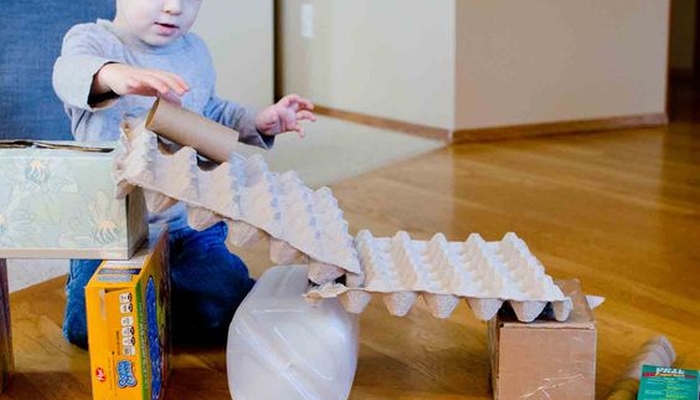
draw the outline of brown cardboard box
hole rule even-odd
[[[0,393],[2,393],[7,386],[9,381],[10,373],[12,372],[14,363],[11,337],[9,299],[6,260],[0,258]]]
[[[534,400],[545,399],[568,400],[593,400],[595,396],[595,374],[597,333],[594,318],[578,280],[557,281],[565,295],[571,297],[574,308],[567,322],[559,322],[542,318],[530,323],[518,322],[511,310],[503,309],[489,323],[489,348],[491,355],[491,375],[495,400]]]

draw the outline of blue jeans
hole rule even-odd
[[[242,260],[227,249],[224,243],[227,233],[227,226],[221,222],[204,231],[200,232],[187,228],[170,232],[171,324],[171,333],[174,344],[195,344],[224,343],[230,322],[236,309],[255,283],[250,277],[247,268]],[[85,287],[101,262],[100,260],[71,260],[66,290],[67,300],[63,325],[63,333],[68,341],[83,348],[87,348],[87,334],[85,300]]]

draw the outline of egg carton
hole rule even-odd
[[[188,225],[201,231],[222,220],[228,225],[227,248],[245,247],[262,240],[269,241],[270,259],[277,264],[290,264],[301,259],[308,264],[309,279],[316,284],[305,296],[310,302],[337,296],[348,312],[361,313],[375,292],[381,294],[391,315],[404,316],[421,296],[434,316],[448,318],[462,297],[466,300],[478,318],[488,321],[507,301],[522,321],[533,321],[549,304],[557,320],[566,320],[571,309],[571,302],[544,272],[543,266],[515,234],[509,233],[500,242],[486,242],[476,233],[465,242],[449,242],[440,232],[429,241],[415,241],[404,231],[391,238],[374,238],[369,231],[363,230],[354,239],[348,232],[348,225],[330,189],[324,187],[314,191],[306,186],[295,172],[271,173],[260,155],[247,158],[234,152],[228,162],[213,164],[199,158],[194,149],[165,143],[140,122],[131,126],[123,126],[122,143],[115,165],[119,197],[123,197],[137,186],[143,189],[149,211],[161,212],[181,201],[186,205]]]
[[[348,232],[348,225],[331,190],[325,187],[313,190],[304,185],[296,172],[276,173],[270,172],[263,158],[259,154],[248,158],[234,153],[228,162],[213,164],[200,159],[191,147],[176,148],[159,140],[158,136],[144,127],[143,122],[123,126],[120,152],[117,156],[115,168],[118,185],[117,197],[123,197],[137,186],[143,188],[147,206],[150,212],[161,212],[181,201],[186,204],[188,224],[194,229],[203,230],[222,220],[228,225],[227,248],[249,246],[261,240],[269,240],[270,258],[275,264],[289,264],[301,259],[309,263],[310,277],[317,283],[329,282],[349,272],[361,273],[358,258],[353,245],[353,238]]]
[[[441,232],[428,241],[412,240],[408,233],[402,231],[390,238],[375,238],[368,230],[361,230],[355,238],[355,246],[360,259],[362,274],[347,273],[345,283],[327,283],[310,289],[305,296],[311,300],[337,297],[348,312],[361,313],[375,293],[381,295],[388,310],[392,315],[403,316],[410,310],[419,296],[423,298],[432,314],[439,318],[448,318],[461,299],[465,299],[477,317],[483,320],[490,320],[507,301],[520,321],[529,322],[537,318],[549,304],[557,321],[567,320],[572,308],[571,301],[545,272],[543,265],[530,251],[524,241],[512,233],[507,233],[501,241],[487,242],[478,234],[473,234],[464,242],[449,242]]]

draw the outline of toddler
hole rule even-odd
[[[305,120],[315,121],[312,103],[298,95],[289,95],[258,113],[218,97],[215,92],[215,73],[209,52],[204,42],[189,30],[196,19],[202,0],[116,0],[116,13],[113,21],[102,20],[74,26],[65,34],[61,54],[54,65],[53,85],[69,116],[74,137],[81,141],[99,141],[118,140],[119,125],[127,115],[144,115],[154,102],[154,96],[173,102],[238,131],[242,142],[264,148],[271,148],[276,134],[294,130],[302,137],[305,129],[298,122]],[[172,301],[172,339],[177,343],[220,341],[225,339],[229,323],[236,308],[254,284],[244,263],[225,248],[226,226],[223,221],[200,233],[188,227],[183,204],[179,204],[164,212],[148,216],[151,224],[165,222],[169,224]],[[66,286],[67,300],[63,331],[68,341],[84,348],[87,344],[84,288],[99,264],[100,260],[71,260],[69,277]]]

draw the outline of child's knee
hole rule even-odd
[[[84,260],[74,259],[70,261],[69,278],[67,285],[69,287],[84,288],[99,266],[102,260]]]
[[[84,288],[95,272],[101,262],[100,260],[71,260],[70,265],[69,278],[66,284],[66,295],[67,299],[63,324],[63,335],[69,342],[82,348],[87,348],[87,329],[85,303],[85,292]]]
[[[69,301],[66,306],[63,324],[63,334],[66,339],[69,342],[86,350],[88,343],[86,318],[84,306],[84,301],[73,302]]]

